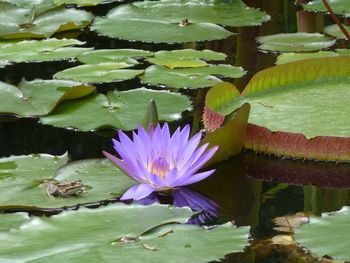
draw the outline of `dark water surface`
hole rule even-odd
[[[271,220],[276,217],[304,211],[319,215],[323,212],[337,210],[349,204],[350,196],[350,164],[343,164],[281,159],[244,151],[240,155],[218,164],[214,175],[192,187],[221,206],[221,221],[233,220],[239,226],[250,225],[252,245],[243,252],[227,255],[225,262],[295,262],[304,252],[295,248],[285,249],[267,244],[265,240],[276,234]],[[191,45],[164,45],[124,41],[98,36],[94,33],[86,31],[77,36],[79,40],[87,41],[87,46],[93,46],[97,49],[102,48],[140,48],[153,51],[164,49],[171,49],[191,47],[204,48],[225,52],[228,56],[227,62],[236,65],[243,66],[248,72],[247,76],[234,82],[241,90],[254,73],[264,68],[272,66],[276,55],[261,53],[256,49],[255,36],[284,32],[294,32],[298,29],[296,19],[298,12],[292,1],[268,0],[265,1],[245,1],[248,5],[262,8],[272,16],[272,21],[258,27],[237,28],[238,35],[227,40]],[[106,150],[112,152],[111,139],[115,132],[107,131],[98,133],[88,132],[81,132],[42,125],[35,119],[1,119],[0,124],[0,157],[15,155],[25,155],[33,153],[45,153],[60,155],[67,151],[72,160],[102,157],[101,151]],[[28,80],[36,78],[49,79],[56,72],[78,63],[65,61],[61,62],[30,64],[22,63],[0,69],[0,80],[16,84],[24,77]],[[122,90],[143,85],[136,80],[123,82],[99,86],[98,91],[103,92],[115,88]],[[177,123],[171,123],[173,129],[179,125],[192,121],[191,113],[185,113],[184,118]],[[101,16],[116,4],[90,9]],[[194,96],[196,91],[186,91],[187,95]],[[313,13],[314,19],[318,15]]]

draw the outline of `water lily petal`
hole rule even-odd
[[[199,144],[201,137],[202,133],[198,133],[192,137],[187,143],[185,147],[182,148],[178,154],[176,164],[177,162],[178,169],[182,169],[182,168],[193,155]]]
[[[187,185],[195,183],[204,179],[211,175],[215,172],[215,169],[204,172],[195,174],[194,174],[191,176],[185,176],[178,182],[176,182],[176,185],[179,186]]]
[[[129,199],[138,200],[145,198],[153,192],[157,190],[156,189],[150,185],[146,184],[137,184],[139,185],[135,185],[128,189],[126,193],[124,193],[120,200],[131,200]]]

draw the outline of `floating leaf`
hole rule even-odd
[[[324,32],[327,34],[332,36],[338,39],[347,39],[346,37],[337,24],[332,24],[334,25],[330,25],[324,28]],[[343,25],[346,31],[350,32],[350,26]]]
[[[328,2],[334,12],[345,16],[348,17],[350,17],[350,9],[348,0],[330,0],[326,1]],[[306,10],[313,11],[328,12],[328,11],[324,5],[322,0],[313,0],[308,3],[303,5],[304,9]]]
[[[83,84],[84,83],[61,80],[43,80],[37,79],[29,82],[24,79],[19,85],[20,89],[14,86],[1,82],[0,83],[0,113],[13,114],[25,117],[44,115],[48,114],[59,102],[63,100],[77,98],[85,96],[94,91],[94,87]]]
[[[1,183],[0,188],[2,193],[0,197],[0,209],[13,208],[17,206],[24,207],[32,207],[57,208],[65,206],[74,206],[74,205],[101,201],[120,195],[131,186],[135,183],[128,177],[118,169],[107,159],[92,159],[72,162],[67,164],[67,155],[58,157],[42,154],[41,155],[23,156],[16,156],[0,159],[0,179]],[[86,185],[87,193],[66,198],[62,197],[51,198],[47,196],[46,187],[43,183],[43,180],[56,180],[59,182],[68,182],[81,180],[82,184]]]
[[[350,49],[336,49],[336,52],[341,56],[350,56]]]
[[[209,65],[204,67],[171,69],[162,66],[156,65],[147,68],[141,78],[145,83],[156,85],[163,85],[174,88],[201,88],[213,86],[213,85],[222,81],[218,78],[213,75],[216,75],[233,78],[238,78],[244,75],[245,71],[240,67],[236,67],[229,65]]]
[[[0,4],[2,2],[6,2],[15,6],[27,9],[32,9],[36,14],[40,14],[45,12],[56,7],[58,7],[50,0],[0,0]]]
[[[12,64],[10,61],[6,60],[4,60],[0,59],[0,68],[3,68],[7,66]]]
[[[203,60],[224,60],[226,56],[224,53],[215,52],[210,50],[204,50],[200,51],[189,49],[184,49],[182,50],[165,51],[161,51],[154,53],[154,58],[148,58],[148,61],[154,64],[163,65],[170,68],[185,67],[198,67],[205,66],[208,64]]]
[[[55,74],[54,73],[54,78],[59,79],[68,79],[78,81],[94,83],[100,83],[113,82],[130,79],[144,72],[143,70],[123,69],[132,66],[132,65],[125,63],[120,63],[110,63],[90,64],[82,65],[66,69]]]
[[[350,98],[348,79],[350,72],[350,57],[335,57],[303,60],[272,67],[259,72],[254,76],[243,91],[241,99],[229,106],[232,111],[237,108],[244,102],[250,103],[252,108],[249,119],[250,124],[247,129],[246,144],[247,148],[280,156],[289,156],[297,158],[324,160],[346,161],[350,160],[350,122],[348,117],[349,111],[348,102]]]
[[[348,261],[350,258],[350,253],[349,249],[350,244],[349,239],[343,237],[350,235],[348,224],[350,217],[350,207],[343,207],[340,211],[332,213],[324,213],[321,218],[317,217],[310,217],[310,222],[295,230],[295,238],[298,243],[311,251],[311,253],[318,257],[328,256],[335,260]],[[328,239],[325,243],[323,238]]]
[[[14,228],[18,228],[21,224],[27,221],[29,221],[29,216],[25,213],[17,213],[13,214],[0,214],[0,233],[4,231],[9,231]]]
[[[269,21],[270,17],[257,9],[248,7],[240,0],[230,1],[223,1],[209,0],[204,2],[196,0],[163,0],[158,2],[150,1],[136,2],[135,6],[145,9],[145,11],[150,12],[149,17],[155,16],[161,20],[161,17],[171,21],[176,22],[186,18],[191,22],[206,22],[228,26],[232,27],[251,26],[259,25],[263,22]]]
[[[90,50],[90,48],[67,47],[73,45],[82,45],[85,43],[74,39],[59,39],[51,38],[53,39],[37,40],[27,40],[16,42],[0,42],[0,61],[2,60],[14,62],[18,63],[23,62],[34,62],[49,61],[67,59],[75,58],[79,54]]]
[[[193,225],[172,224],[160,227],[150,232],[146,231],[157,226],[163,225],[168,222],[181,223],[191,216],[191,212],[185,208],[176,208],[159,205],[146,206],[136,205],[124,205],[120,204],[96,209],[80,209],[76,211],[70,211],[48,218],[34,218],[30,222],[23,224],[19,230],[4,233],[0,238],[2,245],[1,261],[18,260],[36,262],[50,261],[57,262],[62,261],[69,262],[78,259],[84,262],[92,261],[113,262],[117,261],[126,262],[145,260],[152,262],[186,262],[189,258],[194,262],[206,262],[221,258],[228,253],[241,251],[247,243],[249,227],[236,228],[229,223],[209,230]]]
[[[53,125],[60,127],[73,127],[83,131],[89,131],[104,127],[112,127],[127,130],[135,129],[142,121],[149,101],[153,98],[156,103],[159,113],[159,120],[170,121],[180,119],[182,111],[191,109],[191,104],[189,100],[186,96],[177,93],[173,93],[166,91],[155,91],[142,88],[126,91],[116,91],[108,93],[107,97],[101,94],[95,94],[80,100],[72,101],[67,102],[58,106],[52,114],[41,118],[42,123]]]
[[[339,56],[339,54],[333,51],[317,51],[319,52],[305,53],[284,53],[280,54],[277,58],[276,65],[279,65],[291,62],[300,61],[300,60],[316,58],[330,57],[334,57]]]
[[[93,18],[92,14],[83,10],[79,10],[71,8],[67,9],[63,7],[56,8],[41,14],[36,14],[35,9],[17,7],[7,3],[0,3],[0,38],[12,39],[17,38],[42,38],[49,37],[55,33],[63,31],[78,29],[83,28],[88,25]]]
[[[122,62],[130,64],[137,64],[137,61],[132,58],[139,58],[151,56],[153,55],[153,53],[149,51],[133,49],[99,49],[101,50],[96,50],[85,52],[81,54],[78,56],[78,60],[82,62],[82,63],[91,64],[96,64],[110,62]]]
[[[157,42],[178,43],[210,40],[223,39],[229,37],[232,33],[217,25],[210,23],[191,23],[182,27],[181,22],[184,18],[179,19],[177,22],[168,21],[163,17],[157,17],[157,14],[152,11],[154,9],[141,9],[131,4],[129,5],[122,5],[110,11],[106,17],[100,18],[96,18],[91,29],[98,31],[100,34],[127,40],[134,40],[150,42]]]
[[[257,41],[261,44],[258,49],[270,51],[289,52],[300,52],[315,51],[327,48],[333,46],[337,40],[319,33],[298,33],[284,33],[265,36],[257,37]]]

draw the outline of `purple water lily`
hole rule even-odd
[[[130,188],[121,198],[121,200],[126,200],[130,199],[139,200],[156,191],[167,191],[177,187],[192,184],[202,180],[214,173],[215,169],[204,172],[196,173],[200,168],[214,155],[218,148],[217,146],[211,148],[207,151],[208,143],[198,147],[201,137],[200,132],[189,139],[190,126],[186,125],[182,130],[178,128],[171,137],[167,122],[162,127],[158,124],[156,128],[151,127],[149,132],[140,126],[137,133],[133,132],[133,141],[121,131],[118,131],[119,141],[113,138],[114,148],[122,159],[120,159],[107,152],[103,151],[104,155],[111,160],[126,174],[140,183]]]

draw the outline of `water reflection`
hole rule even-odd
[[[174,191],[166,195],[164,194],[154,192],[147,197],[138,201],[138,203],[145,205],[149,205],[156,202],[163,203],[168,203],[173,205],[177,207],[189,207],[196,214],[187,222],[191,224],[208,225],[216,224],[219,217],[220,208],[218,204],[206,197],[201,194],[186,187],[179,187]]]

